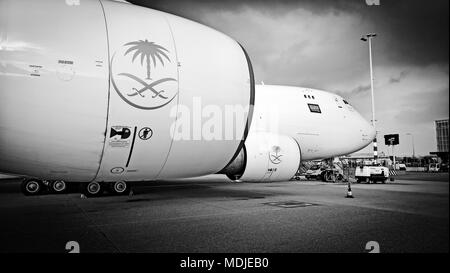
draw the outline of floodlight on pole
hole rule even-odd
[[[368,41],[369,45],[369,54],[370,72],[371,92],[372,116],[372,124],[376,133],[376,126],[375,111],[374,90],[373,68],[372,55],[372,39],[378,35],[375,33],[370,33],[363,35],[360,39],[365,42]],[[377,133],[373,141],[374,157],[375,161],[377,161],[378,157],[377,148]]]

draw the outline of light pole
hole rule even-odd
[[[412,138],[412,150],[413,152],[412,157],[414,160],[415,156],[415,150],[414,139],[414,135],[411,133],[406,133],[406,135],[410,135]]]
[[[376,133],[373,141],[373,145],[374,159],[376,163],[378,159],[377,146],[377,134],[376,129],[375,108],[374,93],[373,72],[372,51],[372,38],[376,37],[378,35],[375,33],[370,33],[363,35],[361,38],[362,41],[367,42],[368,40],[369,48],[369,53],[370,71],[371,91],[372,114],[372,124],[374,128]]]

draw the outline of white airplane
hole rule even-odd
[[[232,179],[246,181],[278,181],[287,180],[294,176],[302,160],[325,158],[352,153],[368,145],[375,136],[374,128],[349,104],[339,96],[328,92],[303,88],[265,85],[255,88],[253,72],[249,57],[239,44],[227,36],[203,25],[166,13],[134,5],[121,1],[93,0],[56,0],[34,1],[1,0],[0,8],[0,172],[27,176],[22,185],[23,192],[28,195],[38,194],[46,187],[53,192],[63,192],[71,181],[82,183],[85,194],[93,196],[101,194],[105,188],[119,194],[129,191],[129,181],[149,181],[193,177],[218,173],[223,173]],[[247,109],[227,118],[230,109]],[[188,137],[178,139],[177,134]]]

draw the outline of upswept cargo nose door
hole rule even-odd
[[[176,52],[174,42],[170,28],[162,13],[153,10],[145,9],[124,3],[102,1],[104,8],[108,31],[110,62],[110,92],[108,116],[108,127],[100,170],[96,180],[100,181],[137,180],[150,180],[156,178],[164,165],[169,151],[172,139],[170,132],[171,125],[175,120],[175,116],[170,115],[171,109],[177,106],[178,96],[178,72]]]

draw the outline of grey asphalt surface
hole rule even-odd
[[[0,179],[0,252],[66,252],[65,245],[67,241],[78,241],[81,252],[301,252],[366,252],[365,246],[368,241],[378,241],[382,252],[449,252],[449,187],[448,174],[432,174],[419,179],[409,174],[386,184],[352,184],[353,199],[346,198],[347,184],[333,184],[311,181],[291,181],[276,183],[234,183],[219,175],[177,181],[153,182],[136,185],[133,196],[106,196],[94,198],[81,198],[79,193],[25,197],[20,192],[20,181],[16,179]],[[303,205],[298,207],[275,206],[289,201]]]

